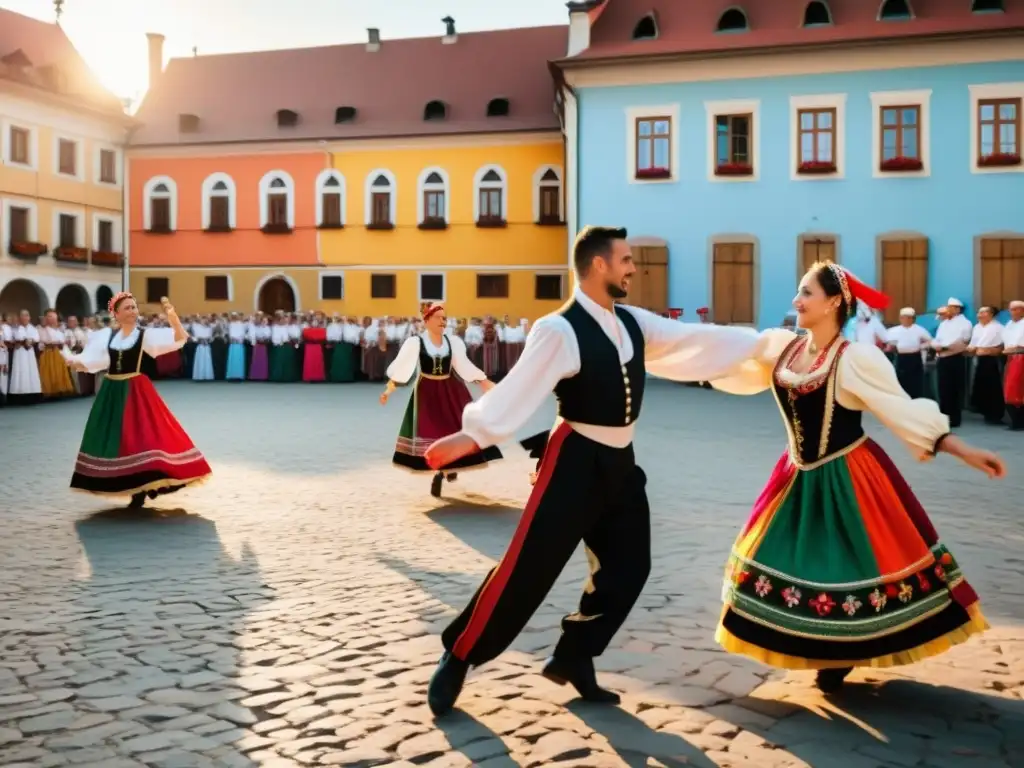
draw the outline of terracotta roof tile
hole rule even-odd
[[[470,33],[460,33],[454,43],[444,44],[441,37],[383,40],[378,51],[368,51],[365,44],[204,56],[171,60],[142,103],[135,117],[143,124],[131,139],[134,146],[302,139],[340,139],[559,129],[554,107],[554,87],[547,63],[564,55],[567,49],[567,25]],[[446,103],[447,119],[424,121],[424,108],[431,99]],[[486,117],[487,104],[494,98],[507,98],[511,106],[507,117]],[[200,119],[196,132],[179,133],[179,114],[193,114]],[[300,115],[295,127],[278,127],[276,112],[289,109]],[[352,106],[358,111],[353,121],[335,125],[335,109]]]
[[[64,75],[65,86],[57,91],[68,98],[85,100],[92,107],[123,114],[123,103],[112,93],[102,86],[59,25],[45,22],[0,8],[0,58],[15,66],[5,68],[1,76],[53,91],[52,83],[44,74],[47,67],[56,68]],[[31,69],[26,72],[19,72],[26,59]]]
[[[863,41],[896,37],[908,38],[964,32],[1011,30],[1024,31],[1024,0],[1003,0],[1004,13],[971,13],[971,0],[909,0],[915,18],[905,21],[878,21],[881,0],[826,0],[834,23],[828,26],[802,27],[802,20],[808,0],[693,0],[686,2],[675,0],[608,0],[601,15],[591,26],[591,47],[564,63],[581,60],[725,51],[767,47],[792,47],[812,44]],[[741,7],[747,15],[750,32],[716,33],[718,20],[725,9]],[[657,39],[633,41],[632,34],[637,22],[652,10],[656,14],[659,33]]]

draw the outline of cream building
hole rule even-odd
[[[35,316],[51,306],[64,315],[86,315],[104,307],[109,296],[121,288],[124,256],[123,215],[125,172],[123,147],[132,123],[119,100],[99,85],[60,27],[0,9],[0,254],[0,314],[27,309]]]

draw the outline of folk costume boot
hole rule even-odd
[[[444,476],[442,472],[438,472],[433,477],[430,489],[430,495],[436,498],[440,498]]]
[[[453,709],[464,684],[466,676],[469,670],[469,664],[459,659],[452,654],[446,651],[442,656],[434,673],[429,681],[427,698],[429,707],[434,715],[439,717],[448,713]]]
[[[825,669],[817,671],[816,686],[824,693],[834,693],[841,689],[847,676],[853,671],[851,666],[850,668]]]
[[[559,685],[572,684],[583,700],[594,703],[616,704],[620,703],[620,696],[612,691],[602,688],[597,682],[593,659],[589,657],[570,659],[562,659],[552,655],[546,662],[542,670],[542,675],[549,680]]]
[[[135,509],[142,508],[146,501],[148,495],[144,492],[133,494],[128,505],[128,509]]]

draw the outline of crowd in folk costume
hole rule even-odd
[[[522,442],[540,457],[536,481],[508,550],[442,636],[444,651],[428,687],[428,705],[439,716],[454,708],[469,671],[503,653],[537,609],[581,540],[592,570],[577,610],[562,619],[562,634],[541,674],[559,684],[572,684],[586,701],[615,703],[620,696],[598,684],[594,661],[606,648],[642,590],[651,565],[647,477],[635,461],[632,442],[648,374],[684,381],[710,381],[715,388],[740,395],[773,390],[788,434],[788,446],[734,546],[726,568],[723,613],[715,637],[725,649],[777,667],[817,670],[819,688],[835,691],[853,667],[903,665],[941,652],[987,628],[977,597],[895,466],[861,428],[862,411],[872,411],[922,460],[944,451],[995,478],[1006,472],[997,455],[971,447],[951,434],[950,420],[931,399],[912,398],[902,389],[890,361],[877,345],[846,341],[841,330],[859,302],[880,310],[887,300],[836,264],[816,264],[803,278],[793,303],[802,333],[680,323],[616,303],[627,295],[634,268],[625,230],[584,228],[573,247],[578,289],[564,309],[537,321],[518,365],[496,386],[463,410],[462,430],[431,445],[424,456],[431,467],[443,467],[509,439],[553,391],[559,403],[559,419],[551,432]]]
[[[422,317],[355,318],[318,312],[257,314],[194,315],[180,319],[189,337],[182,347],[158,358],[146,371],[151,379],[185,379],[197,381],[342,383],[387,380],[387,372],[405,341],[419,336],[424,330]],[[95,376],[70,374],[60,359],[60,349],[82,352],[92,334],[106,330],[113,322],[111,315],[88,317],[82,325],[77,317],[60,318],[52,309],[35,323],[27,311],[4,317],[0,332],[0,403],[29,404],[72,396],[94,394]],[[446,318],[445,334],[463,340],[469,359],[492,379],[499,379],[516,363],[525,343],[529,321],[490,317]],[[139,328],[168,328],[166,316],[156,314],[138,318]]]
[[[1013,300],[1008,305],[1009,320],[1004,324],[997,319],[1001,308],[993,306],[980,306],[973,324],[966,315],[963,302],[951,296],[945,305],[937,310],[937,327],[934,336],[917,323],[917,312],[911,307],[901,308],[899,325],[887,329],[875,313],[861,304],[852,333],[856,341],[877,345],[888,353],[893,361],[900,384],[911,397],[931,397],[938,402],[941,412],[948,416],[952,427],[961,427],[965,408],[981,415],[986,424],[1007,426],[1014,431],[1024,431],[1024,300]],[[934,365],[934,377],[927,375],[929,365]]]

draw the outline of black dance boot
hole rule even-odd
[[[458,473],[454,472],[451,472],[446,475],[445,479],[450,483],[455,482],[458,478]]]
[[[620,703],[620,696],[612,691],[602,688],[596,680],[596,673],[592,658],[587,657],[568,660],[552,656],[546,662],[542,670],[542,675],[549,680],[559,685],[572,684],[579,694],[581,698],[588,702],[616,704]]]
[[[441,716],[451,712],[461,692],[469,668],[468,664],[446,651],[442,656],[429,682],[427,699],[428,705],[435,716]]]
[[[825,669],[817,671],[816,686],[824,693],[834,693],[841,689],[846,678],[852,671],[852,667],[848,668]]]
[[[146,502],[147,494],[144,492],[133,494],[127,508],[133,509],[142,508]]]
[[[438,472],[433,477],[430,489],[430,494],[436,498],[440,498],[441,494],[442,485],[444,477],[442,473]]]

